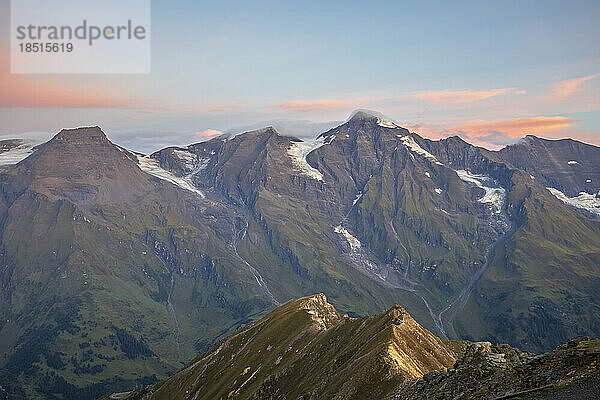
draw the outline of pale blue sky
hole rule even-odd
[[[11,76],[2,56],[0,81],[10,88],[0,104],[0,136],[32,131],[54,132],[64,126],[100,124],[112,138],[145,151],[167,144],[183,144],[203,138],[194,134],[208,129],[221,130],[283,120],[323,122],[344,120],[354,108],[375,109],[427,136],[436,138],[459,132],[474,141],[490,132],[499,132],[506,144],[518,136],[518,130],[550,137],[575,137],[600,145],[600,3],[596,1],[515,1],[423,2],[377,1],[373,2],[283,1],[152,1],[152,73],[148,75]],[[76,100],[59,92],[63,89],[97,98],[96,104],[83,109],[72,103]],[[0,0],[2,15],[1,37],[8,38],[7,0]],[[45,90],[56,92],[54,102],[37,98]]]

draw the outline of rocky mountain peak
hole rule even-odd
[[[88,127],[82,127],[70,129],[63,129],[50,140],[56,142],[75,143],[95,142],[98,143],[110,143],[104,132],[103,132],[99,126],[90,126]]]
[[[389,309],[387,310],[386,314],[392,317],[392,322],[396,325],[398,325],[405,321],[406,319],[411,318],[409,314],[405,309],[398,305],[394,305]]]
[[[24,160],[11,172],[14,176],[15,190],[23,190],[24,184],[36,191],[51,197],[65,198],[75,202],[79,202],[92,200],[118,202],[133,198],[135,193],[146,193],[150,188],[148,184],[150,177],[139,169],[137,160],[133,154],[113,144],[98,126],[62,130],[49,141],[39,146],[33,154]]]
[[[26,164],[30,167],[45,175],[49,173],[60,173],[59,176],[64,173],[75,172],[82,169],[90,170],[99,168],[111,170],[123,167],[134,167],[137,163],[131,153],[117,146],[110,141],[99,126],[70,129],[63,129],[49,141],[39,146],[33,156],[28,158]]]
[[[318,329],[323,330],[327,329],[337,324],[344,317],[328,302],[326,296],[322,293],[317,294],[299,299],[300,309],[307,310],[308,313]]]
[[[231,139],[243,139],[257,137],[261,138],[265,137],[276,136],[281,136],[277,130],[272,126],[267,127],[251,131],[245,132],[232,136]]]

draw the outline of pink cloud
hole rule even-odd
[[[504,88],[500,89],[496,89],[481,91],[459,90],[446,90],[421,92],[406,96],[407,99],[418,100],[434,103],[462,103],[482,100],[497,96],[510,94],[515,95],[525,94],[525,91],[517,88]]]
[[[206,129],[208,130],[200,131],[195,133],[195,136],[206,137],[210,137],[223,134],[223,132],[218,130],[210,129]]]
[[[186,113],[213,112],[227,112],[247,108],[245,104],[231,103],[213,103],[174,105],[176,102],[161,103],[157,101],[134,96],[132,91],[121,85],[111,84],[110,77],[103,81],[93,80],[73,80],[59,76],[45,75],[30,75],[10,74],[9,52],[7,44],[0,41],[0,87],[2,91],[0,98],[0,108],[72,108],[76,109],[85,108],[93,108],[104,109],[108,108],[133,109],[141,113],[171,112]],[[134,115],[126,115],[127,119],[140,119]]]
[[[585,82],[600,76],[600,74],[594,74],[583,77],[566,80],[559,82],[555,84],[553,89],[552,96],[553,100],[558,101],[564,100],[572,97],[580,92],[582,88],[582,84]]]
[[[464,103],[482,100],[501,95],[521,95],[527,93],[523,90],[518,88],[502,88],[482,91],[462,90],[452,90],[430,91],[416,93],[404,96],[388,96],[366,97],[358,97],[346,99],[306,100],[297,100],[285,102],[275,107],[281,109],[307,113],[322,110],[336,109],[351,106],[355,107],[362,106],[375,102],[416,100],[434,103]]]
[[[576,121],[572,118],[561,116],[546,117],[546,116],[522,118],[507,120],[485,121],[471,121],[449,129],[449,132],[465,133],[472,137],[482,136],[500,132],[511,138],[517,138],[522,137],[528,134],[541,135],[559,130],[563,130],[571,127]]]

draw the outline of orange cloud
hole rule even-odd
[[[463,90],[455,91],[451,90],[431,91],[417,93],[407,96],[408,99],[419,100],[435,103],[460,103],[478,101],[501,95],[512,94],[518,95],[527,93],[525,91],[517,88],[502,88],[483,91],[477,91]]]
[[[200,131],[195,133],[195,136],[205,137],[209,137],[223,134],[223,132],[218,130],[210,129],[206,129],[208,130]]]
[[[483,136],[495,133],[501,133],[513,138],[517,138],[522,137],[528,134],[540,135],[546,133],[569,128],[576,122],[573,118],[559,116],[549,117],[541,116],[539,117],[534,117],[495,121],[472,121],[450,129],[450,132],[464,133],[472,137]]]
[[[437,140],[456,135],[463,137],[469,143],[487,148],[492,150],[501,148],[508,144],[513,143],[519,138],[531,134],[548,138],[552,137],[559,138],[571,136],[594,143],[598,140],[597,135],[590,134],[572,129],[576,120],[567,117],[559,116],[548,117],[540,116],[541,117],[518,118],[519,119],[487,121],[483,120],[471,121],[455,125],[413,124],[408,123],[403,125],[410,130],[430,139]]]
[[[587,81],[595,78],[600,76],[600,74],[593,74],[593,75],[561,81],[554,85],[552,96],[555,101],[565,100],[575,95],[580,92],[582,84]]]
[[[277,106],[277,108],[287,110],[291,110],[299,112],[311,112],[319,110],[340,108],[355,103],[358,99],[347,99],[345,100],[328,100],[306,101],[301,100],[295,101],[291,101],[283,103]]]

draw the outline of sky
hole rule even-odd
[[[528,134],[549,138],[573,138],[600,146],[600,1],[582,1],[414,2],[402,1],[152,1],[151,74],[10,75],[8,47],[10,14],[8,0],[0,0],[0,138],[54,134],[63,128],[99,124],[113,141],[134,150],[150,152],[168,145],[186,145],[224,133],[273,125],[285,134],[308,138],[347,119],[354,109],[368,109],[382,113],[412,131],[434,140],[457,134],[472,143],[496,150]]]

